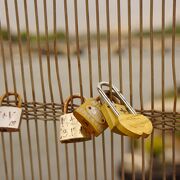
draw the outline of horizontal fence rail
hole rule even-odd
[[[180,65],[179,59],[180,55],[180,36],[178,20],[180,16],[178,9],[180,5],[180,0],[164,0],[158,1],[150,0],[128,1],[122,0],[59,0],[42,0],[38,1],[16,0],[0,0],[0,95],[9,92],[19,93],[23,99],[22,107],[23,111],[21,128],[19,132],[0,132],[0,179],[6,180],[27,179],[35,180],[58,179],[74,179],[78,180],[99,179],[111,180],[120,179],[176,179],[180,178],[180,155],[178,151],[180,144],[180,73],[179,69]],[[152,122],[154,128],[153,132],[149,138],[132,139],[122,135],[118,135],[107,130],[98,137],[84,143],[60,144],[59,139],[59,118],[63,113],[64,102],[67,97],[76,94],[86,97],[97,97],[96,87],[98,82],[103,80],[109,81],[111,93],[113,84],[117,86],[137,112],[149,117]],[[3,101],[2,106],[16,106],[17,101],[8,98]],[[69,112],[78,106],[73,102],[68,108]]]

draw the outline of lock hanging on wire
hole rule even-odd
[[[146,117],[140,114],[137,114],[136,111],[135,111],[124,97],[115,86],[112,85],[112,90],[116,95],[117,98],[124,103],[128,110],[131,114],[122,114],[116,109],[114,105],[108,97],[107,99],[107,97],[102,89],[102,85],[103,86],[111,87],[110,86],[108,82],[100,82],[98,85],[97,89],[102,99],[110,108],[115,115],[118,120],[118,123],[115,125],[119,131],[128,136],[136,138],[139,138],[140,136],[147,137],[151,134],[153,128],[152,125],[151,121]],[[113,120],[117,122],[117,121],[113,119]]]
[[[60,117],[60,142],[65,143],[79,142],[86,141],[91,139],[91,135],[90,133],[86,131],[86,129],[82,127],[82,126],[74,116],[73,113],[68,113],[68,106],[71,101],[76,98],[77,100],[77,98],[81,99],[81,96],[77,95],[72,95],[65,101],[64,106],[64,112],[65,114]]]
[[[102,103],[101,107],[101,111],[103,114],[105,118],[108,125],[112,132],[122,135],[126,135],[122,133],[117,127],[117,126],[119,122],[118,118],[113,112],[110,107],[103,99],[102,97],[101,99],[101,103]],[[129,113],[124,105],[119,104],[118,98],[117,98],[115,93],[113,91],[112,94],[112,100],[110,100],[111,102],[114,106],[115,107],[119,114],[129,114]],[[110,99],[109,96],[110,96],[110,92],[106,93],[108,91],[106,90],[102,90],[102,89],[101,87],[101,91],[103,91],[103,93],[105,97],[105,98]]]
[[[101,111],[101,105],[99,100],[99,96],[98,98],[90,98],[86,99],[84,103],[73,112],[74,115],[77,119],[82,125],[88,131],[92,134],[96,136],[100,135],[108,126],[103,115]]]
[[[14,132],[19,131],[20,126],[21,122],[22,110],[21,105],[22,107],[22,100],[20,95],[16,93],[9,92],[0,97],[0,131],[3,132]],[[7,106],[3,106],[2,104],[5,98],[9,97],[10,96],[14,96],[16,97],[18,102],[17,107]]]

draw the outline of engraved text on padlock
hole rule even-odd
[[[20,126],[21,121],[22,109],[20,108],[21,106],[21,100],[20,96],[14,93],[9,93],[5,94],[5,95],[1,97],[0,102],[0,131],[18,131]],[[2,102],[5,97],[9,96],[13,95],[14,95],[18,97],[18,107],[4,106],[2,106]]]

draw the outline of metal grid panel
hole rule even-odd
[[[138,35],[134,36],[132,29],[132,22],[134,18],[132,1],[115,1],[104,0],[103,2],[96,0],[93,3],[87,0],[81,1],[73,0],[49,1],[45,0],[29,2],[26,0],[16,1],[1,0],[0,25],[0,43],[1,49],[0,66],[0,94],[10,91],[21,93],[23,97],[23,120],[21,131],[17,133],[1,133],[0,147],[1,159],[0,178],[5,179],[110,179],[118,179],[116,171],[117,164],[121,162],[120,173],[121,179],[125,179],[126,170],[125,165],[126,160],[124,156],[127,150],[131,152],[131,179],[137,179],[136,171],[135,140],[113,134],[107,131],[97,138],[89,142],[67,145],[63,145],[58,142],[58,119],[62,111],[64,98],[78,92],[83,96],[93,97],[97,95],[96,90],[97,81],[108,80],[112,86],[114,82],[119,85],[120,91],[125,94],[138,111],[152,119],[154,129],[151,138],[149,158],[148,179],[153,179],[153,164],[154,140],[156,136],[156,130],[162,136],[162,178],[166,179],[167,175],[166,166],[166,135],[170,134],[171,139],[172,163],[173,170],[170,176],[176,180],[176,138],[175,133],[179,128],[180,113],[178,107],[178,97],[177,84],[178,78],[176,70],[179,63],[176,62],[176,7],[176,0],[169,2],[173,10],[169,9],[172,19],[172,32],[169,37],[171,43],[170,52],[171,56],[167,56],[165,48],[166,38],[165,33],[166,1],[162,0],[161,5],[158,9],[154,9],[154,0],[147,1],[137,0],[138,10],[135,15],[138,26]],[[154,27],[155,11],[161,11],[160,52],[159,63],[156,62],[156,53]],[[172,77],[173,101],[172,111],[166,111],[166,105],[167,75]],[[146,179],[145,139],[141,138],[137,141],[141,144],[141,178]],[[126,43],[122,31],[123,12],[127,17],[127,32]],[[156,91],[160,92],[161,98],[161,108],[156,110]],[[145,36],[144,17],[149,17],[149,34]],[[64,45],[65,56],[61,56],[59,50],[60,44]],[[63,26],[66,34],[59,38],[58,31]],[[116,23],[117,31],[112,33],[112,21]],[[113,54],[113,44],[117,44],[117,56]],[[145,102],[149,99],[151,103],[150,107],[146,107]],[[134,53],[134,42],[136,42],[138,53]],[[82,37],[80,32],[83,26],[86,30]],[[81,51],[87,47],[87,52],[81,55]],[[144,52],[148,43],[149,54]],[[149,13],[143,11],[145,5]],[[127,58],[123,53],[126,49],[127,49]],[[105,30],[105,41],[102,37]],[[22,36],[24,30],[27,37]],[[95,13],[92,18],[91,10]],[[4,104],[12,103],[7,100]],[[105,24],[101,24],[103,17]],[[4,28],[7,30],[4,36]],[[40,36],[44,31],[44,37]],[[157,71],[161,72],[157,77]],[[127,48],[123,48],[127,43]],[[160,86],[160,91],[156,86]]]

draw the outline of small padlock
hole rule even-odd
[[[82,125],[88,131],[92,134],[96,136],[100,135],[108,126],[103,115],[101,111],[101,105],[99,100],[99,96],[98,98],[92,98],[86,99],[84,103],[73,112],[74,115],[77,119]]]
[[[78,95],[74,95],[72,96],[71,96],[65,101],[64,106],[64,112],[65,114],[60,117],[60,142],[65,143],[79,142],[86,141],[91,139],[91,134],[85,130],[82,126],[74,116],[73,113],[70,113],[66,114],[68,111],[68,106],[71,101],[76,98],[82,99],[80,98],[82,97]]]
[[[131,137],[133,137],[137,138],[141,136],[146,137],[150,135],[153,129],[151,121],[146,117],[140,114],[137,114],[136,112],[126,100],[124,97],[115,86],[112,86],[112,88],[113,92],[117,95],[115,96],[124,103],[131,114],[122,114],[116,109],[114,105],[106,95],[102,89],[102,86],[106,86],[108,87],[110,86],[109,83],[105,82],[100,82],[97,88],[103,100],[104,101],[108,104],[112,111],[118,119],[120,121],[115,121],[119,123],[116,124],[117,129],[122,132],[122,133]]]
[[[7,93],[0,97],[0,131],[3,132],[14,132],[19,131],[20,126],[21,122],[22,110],[21,108],[22,102],[21,96],[19,94],[15,93],[7,92],[9,93]],[[15,96],[17,98],[18,102],[18,103],[17,107],[5,106],[2,105],[4,99],[10,96]]]

